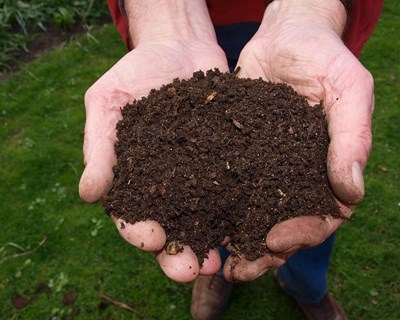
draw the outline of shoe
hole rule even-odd
[[[301,308],[303,312],[308,320],[348,320],[342,308],[332,296],[328,292],[321,301],[317,303],[311,304],[307,304],[298,302],[298,304]]]
[[[309,304],[305,303],[301,303],[294,299],[300,307],[308,320],[348,320],[342,308],[329,292],[327,293],[321,301],[317,303]],[[279,279],[278,274],[278,270],[274,270],[273,273],[274,278],[279,287],[285,292],[285,284]]]
[[[199,276],[196,280],[193,287],[192,293],[191,312],[193,319],[198,320],[216,320],[220,318],[228,306],[233,287],[233,284],[225,280],[223,276],[215,275],[209,276]]]

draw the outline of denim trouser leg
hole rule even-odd
[[[285,264],[277,270],[276,277],[283,290],[290,296],[300,302],[305,303],[314,303],[319,302],[328,291],[327,282],[327,274],[330,258],[334,244],[335,235],[333,234],[321,244],[312,248],[300,250],[290,257],[287,263]]]
[[[224,275],[223,271],[224,265],[226,260],[230,254],[230,253],[226,248],[221,246],[218,249],[221,259],[222,262],[221,267],[217,273],[216,274],[220,276],[222,276]]]

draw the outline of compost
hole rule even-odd
[[[311,106],[288,85],[267,82],[260,79],[240,79],[233,73],[222,73],[215,69],[205,73],[198,71],[188,80],[177,80],[122,108],[122,119],[117,125],[117,141],[115,145],[117,163],[114,169],[115,176],[112,189],[103,201],[105,212],[116,218],[121,218],[129,223],[151,219],[159,222],[167,234],[166,251],[173,254],[189,244],[201,263],[210,249],[218,247],[224,238],[228,237],[235,254],[243,254],[248,260],[253,260],[269,252],[265,240],[270,229],[279,222],[301,215],[319,215],[322,219],[329,214],[340,219],[341,215],[328,181],[326,163],[329,140],[326,119],[321,105]]]

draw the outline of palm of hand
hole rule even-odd
[[[114,151],[114,143],[116,139],[116,124],[121,118],[121,108],[128,103],[147,95],[150,90],[170,82],[176,78],[188,78],[196,71],[201,70],[205,71],[212,68],[218,68],[222,71],[228,71],[227,60],[219,47],[203,46],[204,47],[184,46],[178,43],[157,44],[143,45],[128,53],[120,60],[89,89],[85,96],[85,102],[87,118],[85,128],[84,149],[85,169],[80,182],[80,195],[85,201],[92,202],[96,201],[111,188],[113,177],[113,167],[116,162]],[[115,222],[122,236],[130,243],[146,251],[155,252],[162,268],[168,276],[177,281],[189,281],[195,278],[200,273],[215,273],[221,264],[217,252],[211,252],[200,271],[196,256],[188,247],[183,253],[175,256],[168,256],[163,249],[165,242],[165,233],[158,223],[152,221],[140,222],[133,225],[126,224],[122,225],[120,220]]]
[[[343,44],[340,38],[332,32],[311,27],[283,30],[276,36],[266,39],[268,35],[256,37],[247,44],[242,53],[238,63],[243,68],[241,76],[256,78],[261,77],[268,81],[289,83],[301,95],[306,97],[310,103],[314,104],[324,100],[325,107],[329,108],[334,105],[337,99],[341,99],[344,92],[351,95],[358,82],[362,82],[358,87],[363,87],[366,81],[370,80],[366,71],[357,60]]]
[[[331,139],[328,154],[328,176],[342,213],[349,218],[354,206],[350,205],[362,200],[363,184],[360,166],[364,167],[369,153],[371,141],[370,122],[373,103],[373,86],[371,76],[343,44],[339,37],[333,33],[311,27],[297,28],[282,30],[269,37],[268,32],[253,38],[242,51],[238,64],[241,68],[239,73],[240,77],[260,78],[274,82],[284,82],[290,85],[312,105],[323,102],[328,123],[329,133]],[[263,257],[253,262],[244,259],[236,260],[230,257],[225,266],[225,274],[228,279],[238,281],[247,281],[255,278],[272,268],[277,268],[299,249],[320,244],[345,221],[328,217],[325,221],[316,217],[306,216],[286,221],[275,226],[267,236],[267,246],[278,255]],[[359,175],[353,173],[358,170]]]
[[[227,70],[227,64],[224,56],[220,51],[210,48],[189,48],[176,44],[170,44],[162,45],[152,44],[132,50],[120,60],[107,72],[86,92],[85,103],[87,118],[85,129],[84,154],[86,167],[80,186],[80,192],[83,199],[89,202],[97,201],[102,195],[107,193],[112,175],[111,169],[115,162],[113,145],[116,138],[115,126],[121,116],[121,108],[129,102],[147,95],[149,91],[171,81],[175,78],[189,78],[193,72],[200,69],[205,70],[216,67]],[[101,173],[105,171],[109,171],[108,176]],[[98,153],[102,153],[100,158],[97,162]]]

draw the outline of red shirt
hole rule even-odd
[[[383,5],[383,0],[353,0],[353,8],[349,20],[349,24],[343,37],[344,42],[354,55],[358,56],[367,40],[371,35],[375,27],[381,13]],[[207,0],[210,16],[214,25],[223,25],[232,24],[240,22],[261,22],[265,8],[264,0]],[[129,38],[127,21],[120,11],[117,0],[107,0],[110,11],[114,21],[123,40],[129,49],[133,49]]]

